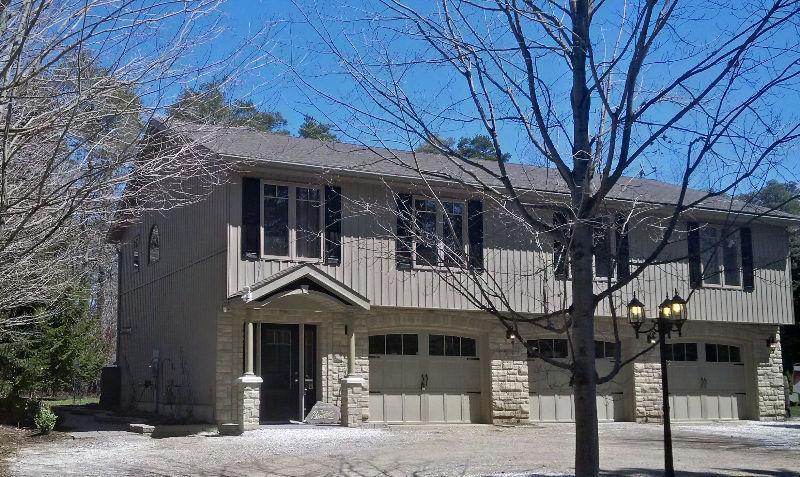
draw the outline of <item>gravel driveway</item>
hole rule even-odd
[[[158,438],[118,431],[73,432],[74,440],[42,444],[20,450],[9,462],[13,475],[223,475],[227,476],[266,475],[296,476],[305,475],[489,475],[507,473],[526,475],[568,474],[573,470],[574,426],[567,424],[546,424],[514,428],[485,425],[441,426],[398,426],[381,429],[352,429],[337,427],[267,426],[238,437],[221,437],[209,432],[180,437]],[[800,475],[800,422],[764,423],[743,421],[732,423],[680,424],[674,426],[675,466],[680,475]],[[601,468],[610,475],[660,475],[658,468],[662,465],[661,426],[629,423],[600,424]]]

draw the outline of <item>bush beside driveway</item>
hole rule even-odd
[[[41,443],[19,450],[8,462],[13,475],[224,475],[228,476],[267,475],[297,476],[302,475],[488,475],[506,473],[526,475],[568,474],[573,470],[574,426],[567,424],[544,424],[524,427],[498,427],[486,425],[420,426],[398,426],[376,429],[300,426],[266,426],[238,437],[223,437],[207,432],[178,437],[156,438],[118,431],[72,432],[75,439]],[[680,424],[674,426],[676,469],[683,475],[796,475],[800,467],[800,422],[766,423],[744,422]],[[611,475],[658,475],[662,463],[661,426],[626,423],[601,423],[601,467]]]

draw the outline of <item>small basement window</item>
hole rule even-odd
[[[528,354],[528,358],[534,358],[538,357],[549,358],[568,358],[568,344],[566,339],[559,339],[545,338],[541,339],[529,340],[527,344]],[[534,350],[538,352],[538,356],[534,354]]]
[[[697,343],[670,343],[666,345],[666,359],[669,361],[698,361],[698,352]]]
[[[616,342],[599,341],[595,341],[595,349],[596,359],[613,358],[615,357],[616,349]]]
[[[718,362],[741,363],[741,355],[739,347],[721,344],[706,343],[705,350],[706,355],[705,358],[706,362]]]
[[[429,336],[429,355],[434,356],[452,356],[475,357],[477,352],[476,347],[476,342],[474,338],[446,335],[435,335],[433,334]]]

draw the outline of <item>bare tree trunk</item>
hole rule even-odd
[[[575,464],[576,476],[596,476],[599,471],[599,446],[597,422],[595,348],[593,276],[593,240],[592,225],[585,220],[591,218],[591,145],[589,135],[590,95],[587,87],[586,66],[587,46],[589,42],[589,3],[585,0],[573,0],[573,42],[571,62],[574,70],[571,94],[574,139],[573,152],[574,167],[573,172],[574,185],[572,197],[572,205],[576,217],[573,240],[573,340],[573,367],[576,434],[576,449]]]

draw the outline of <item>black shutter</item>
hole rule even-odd
[[[617,257],[617,276],[618,280],[627,280],[630,276],[630,261],[629,236],[626,224],[624,218],[618,218],[617,222],[616,233]]]
[[[752,245],[752,236],[750,228],[741,228],[740,231],[741,253],[742,257],[742,283],[744,291],[753,291],[754,287],[754,265]]]
[[[483,254],[484,238],[483,207],[480,200],[469,200],[467,205],[468,221],[469,260],[468,261],[469,267],[478,272],[484,271],[484,252]]]
[[[397,269],[404,270],[412,269],[413,264],[412,255],[412,235],[413,213],[412,194],[401,193],[396,196],[397,212],[396,241],[396,249],[395,256]]]
[[[242,184],[242,213],[241,236],[241,249],[242,257],[246,259],[258,259],[260,254],[260,181],[258,178],[244,177]]]
[[[691,288],[699,288],[702,284],[702,274],[700,248],[699,227],[697,222],[688,222],[687,224],[688,232],[687,239],[689,266],[689,280]]]
[[[559,228],[557,234],[564,240],[553,240],[553,247],[554,279],[565,280],[569,278],[569,266],[568,253],[566,246],[569,240],[570,232],[564,229],[567,223],[566,215],[562,212],[554,212],[552,219],[553,228]]]
[[[325,251],[324,260],[327,265],[338,266],[341,262],[341,229],[342,211],[341,188],[333,186],[325,186],[325,225],[324,234]]]

